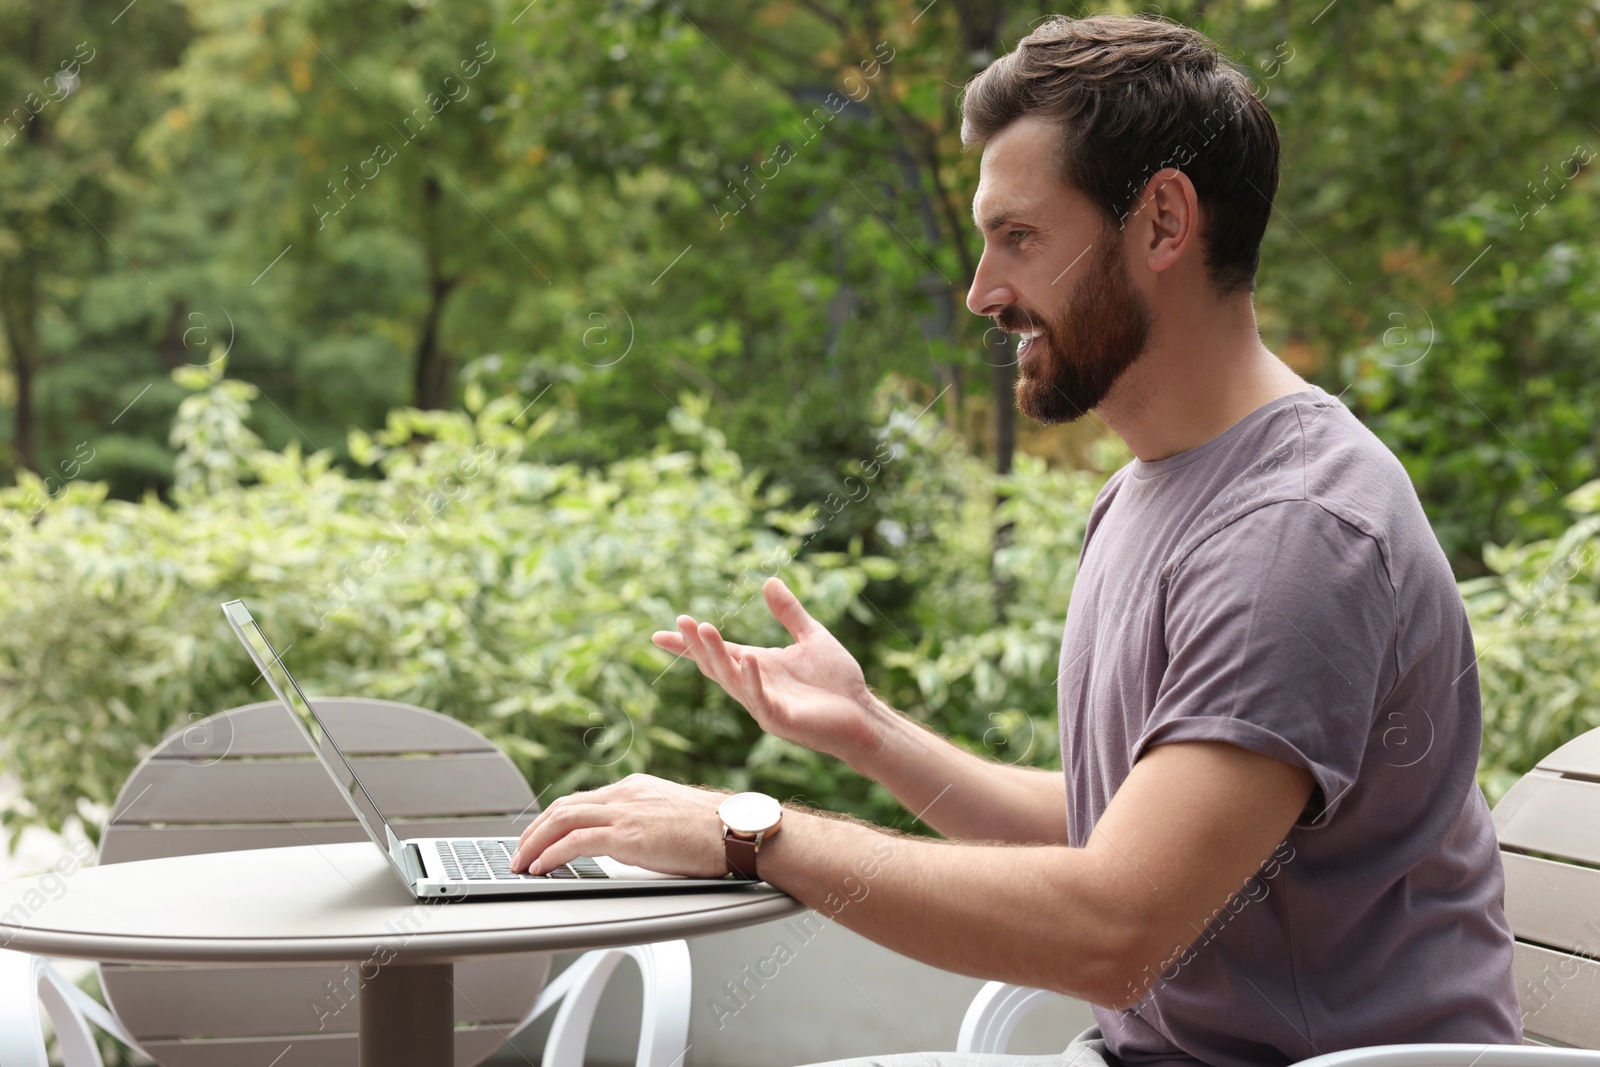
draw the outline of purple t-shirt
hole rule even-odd
[[[1316,387],[1268,402],[1210,441],[1159,462],[1133,461],[1112,476],[1093,505],[1063,636],[1058,697],[1071,845],[1081,847],[1135,762],[1151,745],[1221,740],[1311,771],[1317,789],[1286,840],[1165,971],[1140,977],[1144,998],[1129,1011],[1093,1009],[1111,1052],[1128,1063],[1251,1067],[1284,1064],[1351,1047],[1414,1042],[1520,1043],[1520,1019],[1512,972],[1513,939],[1503,911],[1503,874],[1490,812],[1474,778],[1480,743],[1480,698],[1473,643],[1457,586],[1402,465],[1339,401]]]

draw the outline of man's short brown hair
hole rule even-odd
[[[1271,116],[1245,76],[1222,59],[1212,41],[1193,29],[1151,17],[1100,16],[1076,20],[1054,15],[966,84],[962,98],[962,140],[966,145],[980,144],[1026,114],[1049,121],[1063,131],[1057,177],[1085,194],[1120,228],[1149,179],[1159,170],[1173,166],[1189,177],[1203,210],[1204,261],[1212,284],[1221,294],[1254,288],[1260,248],[1278,183],[1279,136]]]

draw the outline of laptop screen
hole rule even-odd
[[[409,884],[410,878],[391,853],[390,843],[394,838],[386,820],[337,744],[318,718],[314,709],[241,599],[222,604],[225,615],[277,697],[300,724],[312,743],[313,749],[329,774],[339,786],[364,829]]]

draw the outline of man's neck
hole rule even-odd
[[[1229,306],[1222,317],[1213,312],[1202,321],[1196,316],[1171,316],[1155,324],[1145,354],[1130,367],[1096,411],[1141,461],[1150,462],[1179,454],[1212,439],[1261,406],[1280,397],[1312,387],[1262,344],[1248,295]]]

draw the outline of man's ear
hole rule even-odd
[[[1178,262],[1188,248],[1198,241],[1200,222],[1198,199],[1191,181],[1180,169],[1168,167],[1152,175],[1141,195],[1138,216],[1142,230],[1135,235],[1137,242],[1135,253],[1144,255],[1149,270],[1159,273],[1168,269]]]

